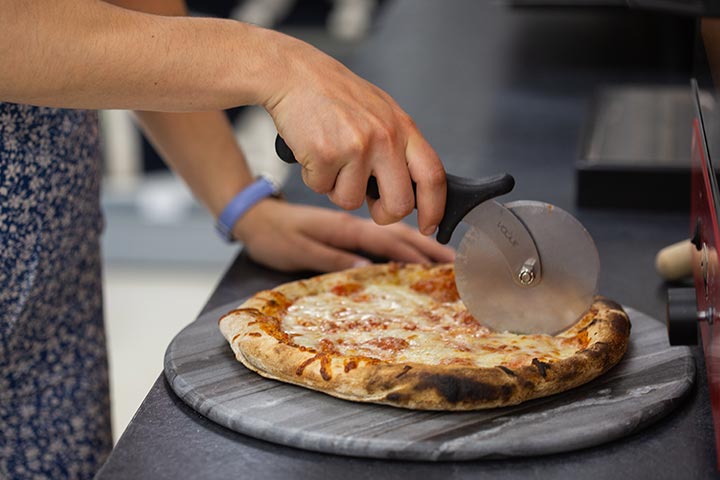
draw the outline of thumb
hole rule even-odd
[[[336,248],[323,244],[311,238],[305,237],[301,237],[302,239],[298,245],[302,258],[298,261],[299,267],[321,272],[330,272],[363,266],[371,264],[369,260],[361,256]]]

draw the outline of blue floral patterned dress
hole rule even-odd
[[[100,151],[97,113],[87,111],[55,109],[0,103],[0,478],[92,478],[111,448],[107,364],[103,323],[99,238],[103,224],[99,205]]]

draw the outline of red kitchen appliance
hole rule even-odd
[[[720,438],[720,267],[718,255],[720,248],[720,224],[718,214],[720,210],[720,192],[713,163],[713,153],[716,161],[720,159],[720,107],[708,66],[704,49],[699,44],[696,76],[691,82],[694,116],[692,124],[691,210],[690,231],[694,288],[673,288],[668,291],[668,309],[667,313],[668,333],[671,344],[696,344],[698,340],[698,329],[705,359],[715,435],[716,439]],[[716,442],[717,459],[720,458],[720,442]]]

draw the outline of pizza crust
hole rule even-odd
[[[425,364],[417,362],[392,362],[364,356],[347,356],[331,351],[297,345],[281,326],[282,317],[296,299],[326,291],[341,282],[370,283],[379,280],[405,282],[432,276],[437,266],[387,264],[372,266],[320,276],[283,285],[271,290],[260,292],[220,319],[219,327],[240,362],[262,376],[298,385],[348,400],[377,403],[422,410],[473,410],[515,405],[528,400],[558,393],[588,382],[610,369],[621,359],[627,348],[630,329],[629,319],[619,304],[598,296],[587,314],[575,325],[557,336],[587,336],[587,345],[569,357],[553,361],[543,361],[537,358],[520,367],[510,368],[501,364],[494,367]]]

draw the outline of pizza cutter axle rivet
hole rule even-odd
[[[523,266],[518,274],[518,279],[522,285],[531,285],[535,279],[535,275],[533,269],[527,266]]]

